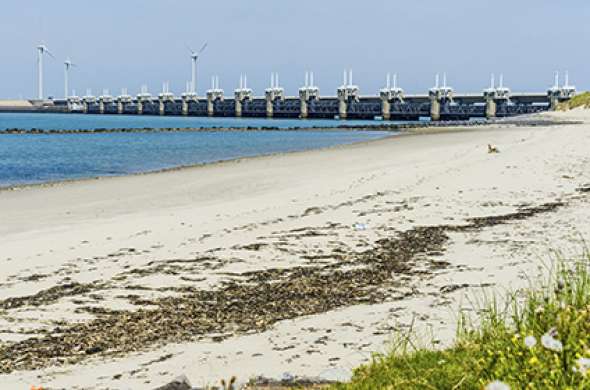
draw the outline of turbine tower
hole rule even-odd
[[[190,91],[192,94],[196,94],[196,86],[197,66],[197,62],[199,57],[207,47],[208,43],[205,43],[198,52],[195,51],[191,48],[187,46],[187,47],[191,53],[192,67],[192,71],[191,86]]]
[[[64,63],[65,67],[64,80],[64,97],[67,99],[69,96],[69,72],[71,68],[72,67],[76,67],[77,65],[71,62],[72,61],[68,58]]]
[[[38,54],[38,99],[41,100],[44,98],[43,83],[43,58],[44,54],[48,54],[50,57],[55,58],[45,45],[43,43],[37,46]]]

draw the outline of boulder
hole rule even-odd
[[[189,390],[193,389],[187,377],[183,375],[183,376],[178,377],[171,382],[163,386],[157,388],[154,390]]]

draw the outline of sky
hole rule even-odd
[[[33,98],[36,94],[37,44],[44,42],[57,59],[45,59],[45,95],[63,96],[64,60],[68,57],[79,66],[71,71],[70,86],[81,96],[90,88],[95,95],[106,89],[117,95],[124,86],[134,95],[146,83],[153,94],[158,93],[164,81],[169,81],[172,92],[181,93],[190,77],[190,54],[186,46],[198,48],[206,41],[210,44],[199,60],[197,89],[201,95],[209,88],[211,75],[219,75],[221,86],[228,95],[237,87],[241,73],[247,74],[249,87],[259,96],[270,84],[270,72],[278,72],[287,95],[295,95],[303,83],[306,70],[313,70],[322,95],[333,95],[342,81],[342,70],[352,68],[354,81],[365,96],[375,94],[384,86],[387,72],[398,73],[399,85],[409,93],[423,93],[434,84],[434,74],[447,72],[449,84],[459,92],[479,92],[488,85],[491,73],[503,73],[505,82],[513,91],[542,92],[552,85],[554,70],[569,70],[571,82],[580,90],[590,88],[590,0],[362,0],[235,0],[213,1],[191,0],[112,0],[90,1],[2,0],[0,7],[0,98]]]

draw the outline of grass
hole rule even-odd
[[[560,103],[559,109],[564,110],[572,109],[580,107],[590,108],[590,92],[585,92],[578,94],[568,101]]]
[[[333,385],[333,390],[392,389],[487,389],[590,389],[590,256],[584,256],[583,260],[568,266],[563,261],[553,268],[548,278],[525,290],[508,295],[501,306],[496,298],[489,298],[477,318],[470,319],[463,316],[459,322],[459,330],[454,344],[446,349],[438,350],[416,346],[415,336],[407,335],[398,338],[390,354],[374,357],[372,363],[356,369],[350,383]]]

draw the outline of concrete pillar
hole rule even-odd
[[[215,115],[215,111],[214,100],[213,96],[208,96],[207,99],[207,113],[209,117],[213,117]]]
[[[143,113],[143,102],[140,100],[138,100],[137,103],[137,115],[142,115]]]
[[[345,96],[339,96],[338,114],[340,119],[346,119],[347,117],[347,112],[348,104],[347,100]]]
[[[82,102],[83,109],[83,113],[88,113],[89,106],[87,102],[85,101]]]
[[[389,120],[391,117],[391,104],[388,96],[381,96],[382,106],[382,116],[384,120]]]
[[[550,109],[551,111],[555,111],[557,108],[559,103],[559,99],[557,94],[552,94],[549,96],[550,104]]]
[[[432,121],[439,121],[440,119],[440,112],[441,104],[439,98],[435,95],[431,95],[430,98],[431,105],[430,106],[430,116]]]
[[[242,99],[236,96],[235,101],[235,116],[237,117],[241,117],[242,115]]]
[[[306,80],[306,86],[299,89],[300,107],[300,112],[299,116],[301,119],[305,119],[309,118],[310,103],[312,100],[316,101],[320,99],[319,91],[318,87],[310,86]]]
[[[183,116],[187,116],[189,113],[189,101],[186,99],[182,99],[182,114]]]
[[[486,105],[485,114],[487,119],[495,118],[496,116],[497,108],[497,104],[494,98],[490,97],[486,97]]]
[[[120,102],[117,102],[117,110],[118,114],[124,114],[125,109],[125,105],[122,101],[118,101]]]
[[[358,102],[359,97],[358,96],[358,88],[352,85],[348,85],[346,86],[342,86],[337,90],[338,106],[338,115],[340,119],[347,119],[348,103],[350,99],[354,99]]]
[[[306,99],[301,99],[301,102],[299,110],[299,118],[303,119],[307,119],[309,116],[309,105]]]
[[[206,94],[207,100],[207,114],[211,117],[215,116],[215,103],[217,100],[224,101],[223,90],[218,88],[207,91],[207,96]],[[236,101],[240,99],[241,94],[236,91],[234,95]]]
[[[103,100],[99,100],[99,112],[100,114],[104,114],[105,112],[105,105]]]
[[[245,100],[253,98],[252,97],[252,91],[246,88],[242,89],[236,90],[234,95],[235,99],[235,116],[237,117],[241,117],[243,112],[243,104]]]
[[[273,94],[267,94],[266,97],[266,114],[267,118],[272,118],[274,113],[274,96],[271,95]]]
[[[161,99],[159,101],[159,114],[160,116],[164,116],[165,114],[165,100]]]
[[[301,89],[300,89],[299,93],[300,101],[300,111],[299,118],[302,119],[307,119],[309,116],[309,108],[310,94],[310,90],[306,87]]]
[[[302,119],[307,119],[309,115],[309,110],[308,103],[307,99],[303,96],[301,96],[300,99],[300,113],[299,117]]]

